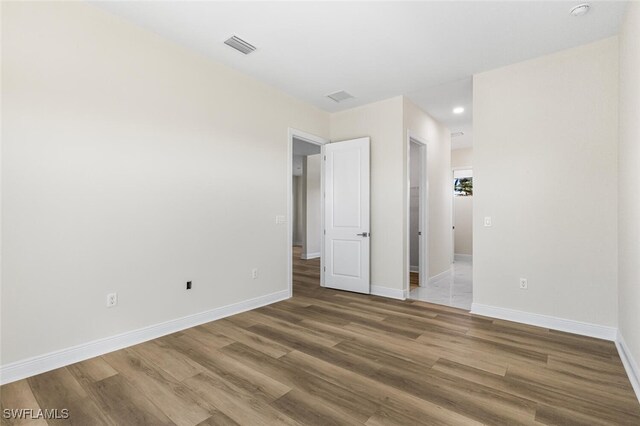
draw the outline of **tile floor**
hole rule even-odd
[[[436,281],[428,283],[427,287],[419,287],[411,289],[409,297],[411,299],[419,300],[470,310],[472,301],[472,259],[457,259],[452,266],[449,275],[441,278]]]

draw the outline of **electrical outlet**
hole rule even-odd
[[[253,268],[252,271],[252,279],[257,279],[258,277],[258,268]]]
[[[118,301],[117,293],[111,293],[107,295],[107,301],[106,306],[109,308],[113,307],[117,305]]]
[[[277,215],[275,219],[277,225],[278,224],[282,224],[286,223],[286,217],[282,215]]]
[[[528,282],[526,278],[520,278],[519,282],[520,284],[520,289],[528,289]]]
[[[186,289],[188,290],[192,289],[192,281],[187,281],[186,284]]]

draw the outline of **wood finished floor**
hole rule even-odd
[[[419,274],[415,272],[410,272],[410,288],[411,290],[415,288],[419,287]]]
[[[640,409],[613,343],[471,315],[463,311],[416,301],[398,301],[319,288],[319,260],[302,261],[296,256],[294,263],[294,297],[289,300],[204,325],[0,387],[2,408],[69,408],[71,419],[48,424],[184,425],[345,424],[459,425],[492,424],[640,425]],[[46,421],[12,422],[2,419],[2,424],[46,425]]]

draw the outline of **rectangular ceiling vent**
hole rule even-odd
[[[340,91],[327,95],[327,97],[338,103],[348,99],[354,98],[354,96],[344,91]]]
[[[246,55],[256,50],[256,47],[238,37],[234,35],[225,41],[224,43],[229,46]]]
[[[453,132],[455,133],[451,133],[451,137],[453,138],[463,136],[464,134],[464,132]]]

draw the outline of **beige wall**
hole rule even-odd
[[[292,179],[292,244],[297,246],[303,244],[305,229],[304,231],[305,223],[305,207],[304,203],[305,201],[303,180],[302,176],[293,176]]]
[[[429,213],[428,218],[428,233],[429,245],[428,250],[429,276],[432,277],[445,271],[450,267],[452,259],[452,199],[451,178],[451,139],[449,130],[431,117],[407,98],[403,98],[403,111],[404,131],[402,144],[403,148],[404,163],[406,165],[407,133],[427,141],[427,165]],[[403,228],[406,224],[407,217],[406,210],[408,193],[406,184],[407,180],[405,168],[402,187],[405,199],[403,218],[405,222]],[[405,240],[403,247],[406,255],[407,245]]]
[[[620,38],[620,140],[618,162],[619,160],[619,198],[618,209],[619,227],[618,231],[619,241],[618,247],[619,261],[619,329],[636,364],[636,374],[640,374],[640,290],[640,119],[640,42],[640,3],[634,2],[629,4]]]
[[[286,225],[276,225],[274,216],[286,214],[287,131],[290,127],[333,140],[372,136],[372,284],[402,290],[407,283],[406,218],[406,130],[429,141],[431,267],[432,275],[448,268],[450,252],[449,132],[402,96],[331,115],[82,2],[50,3],[15,2],[2,4],[3,71],[2,78],[3,127],[2,188],[2,220],[3,238],[1,319],[2,345],[0,356],[5,364],[261,296],[286,290]],[[118,307],[106,309],[106,293],[118,292]],[[183,289],[187,279],[194,282],[191,292]],[[259,279],[251,279],[251,269],[259,268]],[[246,223],[256,224],[248,233]]]
[[[455,226],[454,237],[454,253],[464,255],[472,255],[473,253],[473,196],[454,196],[454,222]]]
[[[398,289],[403,289],[403,245],[404,239],[403,216],[403,189],[406,184],[403,175],[404,154],[402,136],[403,97],[396,97],[391,99],[336,113],[331,115],[331,141],[338,141],[367,136],[371,138],[371,285]]]
[[[337,113],[331,115],[331,140],[336,141],[366,136],[371,137],[371,285],[396,289],[408,288],[409,253],[406,232],[409,194],[407,186],[407,132],[428,142],[427,154],[429,187],[429,275],[434,276],[450,267],[451,259],[451,218],[452,192],[450,188],[450,131],[436,121],[406,98],[397,97]]]
[[[306,219],[305,224],[304,254],[305,258],[316,257],[320,257],[321,245],[321,237],[322,233],[321,220],[321,154],[305,156],[304,163],[305,199],[305,215]]]
[[[2,76],[2,225],[3,237],[1,323],[3,364],[286,289],[286,226],[275,224],[274,217],[286,213],[287,128],[292,127],[333,140],[372,137],[372,285],[403,289],[407,282],[407,131],[428,141],[430,276],[446,270],[451,263],[451,156],[449,131],[403,96],[330,115],[83,3],[19,3],[2,4],[3,71]],[[636,359],[640,359],[638,267],[639,261],[638,130],[639,99],[638,4],[631,5],[621,42],[620,154],[619,247],[617,235],[617,41],[611,39],[477,75],[474,79],[474,183],[476,187],[474,286],[474,302],[606,325],[617,324],[617,248],[620,252],[620,328]],[[104,307],[107,292],[119,293],[119,305],[111,310]],[[529,291],[518,290],[518,277],[529,277]],[[482,217],[493,216],[493,228],[482,228]],[[250,279],[253,267],[261,269],[258,281]],[[184,291],[186,280],[194,281],[194,290]],[[577,189],[565,182],[581,182]],[[246,223],[257,224],[246,233]]]
[[[617,151],[618,125],[618,45],[616,37],[487,72],[474,76],[474,265],[474,303],[506,308],[614,327],[617,322]],[[519,277],[528,278],[529,290],[519,290]],[[493,227],[483,227],[484,216],[492,216]]]
[[[451,164],[452,168],[472,168],[473,162],[473,148],[463,148],[459,149],[455,149],[451,151]]]
[[[473,196],[466,196],[464,197],[454,197],[454,218],[455,223],[454,254],[473,255]],[[473,169],[473,148],[464,148],[451,151],[451,166],[455,169],[466,168]]]
[[[1,322],[2,364],[287,289],[286,225],[275,225],[275,216],[286,214],[287,127],[329,138],[329,115],[276,90],[81,2],[2,2],[2,142],[2,218],[3,240]],[[106,309],[106,293],[119,292],[119,306]],[[260,268],[259,279],[251,280],[251,268]],[[186,280],[193,280],[193,291],[184,290]]]

